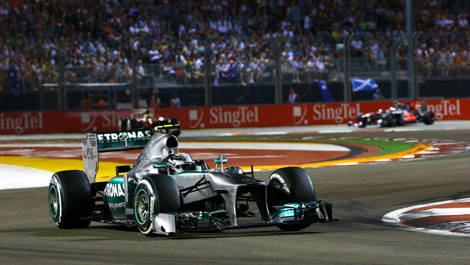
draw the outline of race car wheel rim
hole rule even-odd
[[[144,190],[139,190],[137,194],[137,198],[135,206],[135,212],[137,221],[140,225],[144,225],[147,221],[149,217],[150,204],[149,197],[146,191]]]
[[[49,206],[50,212],[53,218],[56,218],[58,213],[59,207],[58,196],[56,187],[53,185],[51,185],[49,191]]]

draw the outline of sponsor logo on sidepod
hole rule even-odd
[[[104,195],[106,196],[109,208],[116,209],[125,207],[125,196],[123,188],[121,184],[117,183],[108,183],[104,191]]]
[[[104,191],[105,196],[110,197],[118,197],[125,196],[124,191],[122,187],[122,185],[115,183],[108,183]]]

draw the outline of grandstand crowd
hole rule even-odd
[[[211,59],[214,86],[225,80],[238,80],[244,85],[258,82],[273,72],[274,60],[281,58],[284,71],[292,74],[292,82],[302,82],[298,73],[309,72],[328,72],[333,79],[340,70],[344,38],[352,33],[351,48],[352,56],[376,62],[379,66],[390,54],[391,46],[401,37],[405,37],[405,0],[374,0],[370,1],[348,0],[238,0],[134,1],[112,0],[64,0],[60,1],[0,0],[0,90],[9,91],[16,95],[26,90],[39,90],[42,83],[54,83],[60,78],[62,66],[65,81],[74,82],[128,82],[135,73],[140,78],[150,75],[182,75],[197,79],[203,76],[206,57]],[[469,1],[421,0],[415,2],[415,29],[423,33],[418,36],[415,53],[418,66],[431,71],[436,68],[446,69],[448,73],[457,67],[470,67]],[[399,57],[406,57],[406,42],[397,53]]]

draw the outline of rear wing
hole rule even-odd
[[[82,143],[82,155],[84,171],[87,176],[90,183],[94,183],[99,167],[99,153],[106,152],[121,151],[130,150],[143,149],[153,135],[154,130],[149,129],[145,130],[139,130],[118,132],[88,133]]]

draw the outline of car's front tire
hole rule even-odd
[[[154,217],[159,213],[160,209],[160,201],[157,187],[154,181],[148,177],[144,177],[137,186],[135,190],[134,197],[134,214],[136,223],[138,228],[141,233],[147,236],[151,236],[154,230]]]
[[[83,228],[89,226],[90,222],[92,199],[91,191],[88,179],[83,171],[75,170],[68,171],[62,171],[54,174],[51,179],[48,191],[49,210],[53,220],[59,228]]]
[[[288,203],[299,203],[313,201],[317,200],[314,186],[309,175],[304,169],[297,167],[287,167],[275,170],[271,175],[268,181],[267,187],[268,191],[267,198],[268,196],[268,207],[271,212],[274,210],[274,206],[281,206]],[[288,231],[297,231],[308,227],[311,223],[295,223],[291,224],[283,224],[277,225],[281,230]]]
[[[433,124],[435,120],[434,115],[431,111],[427,111],[423,113],[423,117],[422,119],[424,124],[427,125],[431,125]]]
[[[404,118],[404,114],[398,114],[394,120],[394,124],[399,125],[397,126],[402,126],[406,125],[406,122]]]

